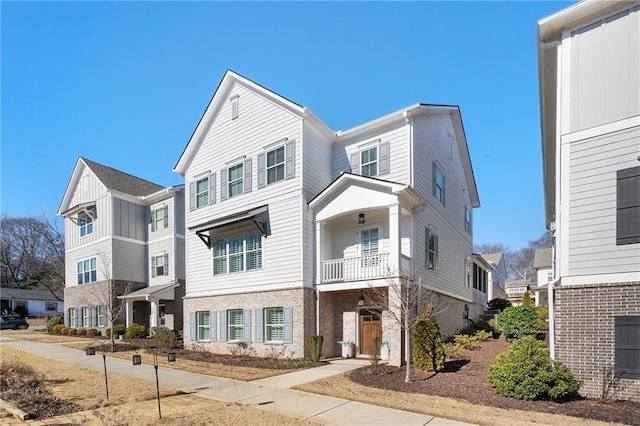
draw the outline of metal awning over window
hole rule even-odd
[[[258,216],[268,212],[268,206],[266,205],[210,221],[200,225],[188,228],[189,230],[195,232],[198,237],[210,248],[210,238],[209,231],[228,225],[246,221],[252,221],[263,235],[266,236],[267,232],[266,220],[259,219]]]

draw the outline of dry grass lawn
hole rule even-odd
[[[90,340],[85,338],[77,336],[72,336],[50,335],[43,331],[29,330],[2,330],[0,334],[8,337],[22,340],[26,340],[44,343],[58,343],[77,342],[80,340]]]
[[[483,425],[497,426],[538,425],[597,426],[612,424],[580,418],[538,412],[511,410],[472,404],[452,399],[429,395],[412,393],[404,393],[368,387],[354,383],[343,375],[339,375],[294,387],[298,390],[347,399],[403,410],[416,412],[442,418]]]

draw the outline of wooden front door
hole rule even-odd
[[[382,325],[380,311],[361,310],[360,313],[360,355],[370,355],[370,351],[374,346],[374,341],[376,337],[382,337]]]

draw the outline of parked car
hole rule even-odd
[[[4,315],[0,317],[0,329],[5,330],[3,329],[23,330],[27,329],[29,326],[28,322],[25,319],[18,316],[12,316]]]

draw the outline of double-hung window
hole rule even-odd
[[[91,308],[89,307],[83,307],[82,310],[82,314],[83,320],[82,325],[85,327],[89,327],[93,325],[92,323]]]
[[[214,241],[212,246],[213,266],[213,274],[218,275],[237,272],[248,271],[262,268],[262,236],[259,232],[251,234],[235,236],[227,239],[221,239]]]
[[[285,179],[285,146],[280,147],[267,152],[266,156],[267,184],[271,184]]]
[[[195,186],[196,194],[195,193],[196,199],[196,208],[200,208],[209,205],[209,176],[201,179],[197,181]]]
[[[159,255],[152,257],[151,262],[152,273],[152,277],[157,277],[161,276],[168,275],[168,257],[169,257],[167,253]]]
[[[209,341],[211,336],[210,331],[210,311],[198,311],[196,316],[197,318],[197,340],[202,341]]]
[[[152,231],[154,231],[166,228],[168,225],[168,206],[164,206],[159,208],[152,211]]]
[[[77,284],[84,284],[97,281],[97,258],[93,258],[87,259],[77,262]]]
[[[272,308],[266,308],[264,311],[264,318],[265,338],[266,342],[280,342],[284,341],[284,311],[283,307],[276,307]]]
[[[89,235],[93,233],[93,220],[91,216],[85,213],[81,213],[78,218],[78,222],[80,229],[80,236],[83,237]]]
[[[376,226],[376,228],[366,229],[360,231],[361,249],[361,254],[363,258],[362,266],[374,266],[378,264],[378,259],[376,255],[378,255],[379,243],[379,230]]]
[[[69,326],[72,327],[77,327],[78,325],[77,312],[76,308],[70,308],[68,309],[69,315]]]
[[[244,163],[240,163],[234,166],[233,166],[228,169],[228,198],[243,194],[244,190]]]
[[[373,177],[378,175],[378,150],[377,146],[361,151],[361,176]]]
[[[445,178],[443,173],[439,166],[434,163],[433,166],[433,194],[443,205],[445,202]]]
[[[438,236],[431,230],[427,228],[426,233],[426,269],[437,270],[438,246]]]
[[[228,341],[242,341],[244,338],[244,313],[242,309],[227,310],[228,320],[227,322],[228,326]]]
[[[97,311],[98,319],[98,327],[106,327],[107,325],[107,307],[103,305],[104,306],[100,306],[97,308],[98,312]]]

